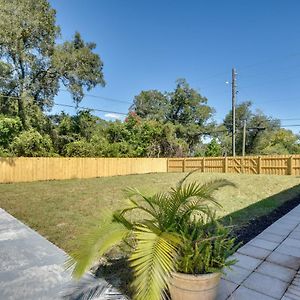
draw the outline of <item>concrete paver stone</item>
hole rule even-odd
[[[289,285],[289,283],[273,277],[255,272],[248,277],[242,285],[246,287],[261,293],[267,295],[276,299],[281,299],[281,298]]]

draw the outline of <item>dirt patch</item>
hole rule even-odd
[[[235,242],[245,244],[249,241],[255,237],[276,221],[286,214],[298,205],[300,204],[300,195],[299,195],[293,199],[286,202],[279,207],[275,209],[267,215],[252,219],[247,225],[241,228],[236,229],[232,232],[237,239]]]

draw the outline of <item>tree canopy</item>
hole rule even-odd
[[[94,43],[85,43],[78,32],[74,33],[74,38],[70,41],[66,41],[61,44],[56,44],[60,34],[60,28],[56,23],[56,12],[46,0],[13,0],[9,1],[0,0],[0,92],[2,96],[2,106],[11,106],[11,98],[4,96],[15,96],[17,101],[17,111],[24,127],[28,127],[25,109],[27,99],[32,98],[34,102],[42,109],[51,107],[61,85],[65,86],[72,95],[75,102],[79,102],[83,97],[85,89],[89,90],[97,85],[105,85],[102,69],[103,64],[98,54],[93,52],[96,46]]]
[[[62,88],[70,92],[76,105],[83,99],[85,92],[99,85],[104,87],[103,63],[97,51],[94,43],[84,41],[79,32],[75,32],[71,40],[62,40],[60,27],[56,22],[56,13],[47,0],[0,0],[0,156],[76,156],[141,157],[182,156],[196,156],[203,155],[210,156],[231,155],[232,111],[228,112],[222,124],[218,124],[213,120],[215,109],[209,105],[208,100],[195,89],[184,79],[178,79],[172,91],[161,91],[154,89],[141,91],[134,98],[127,117],[124,121],[106,121],[92,114],[92,110],[77,109],[76,115],[70,115],[63,112],[55,115],[49,114],[55,97]],[[242,128],[245,121],[247,126],[246,147],[246,154],[287,154],[300,153],[299,136],[288,130],[282,128],[279,120],[271,118],[260,111],[253,111],[251,102],[243,102],[236,107],[237,136],[236,143],[237,154],[242,154]]]

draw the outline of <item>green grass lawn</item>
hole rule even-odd
[[[124,200],[124,194],[123,190],[127,187],[137,187],[141,192],[150,193],[166,190],[185,175],[181,173],[167,173],[163,174],[156,174],[134,175],[80,180],[76,179],[59,181],[8,184],[0,184],[0,207],[6,210],[13,215],[36,230],[51,241],[68,252],[72,252],[76,247],[81,235],[94,225],[101,216],[102,209],[113,208],[120,208]],[[253,218],[267,213],[300,192],[300,178],[289,176],[246,175],[195,173],[189,179],[204,182],[217,178],[225,178],[236,184],[237,188],[227,187],[216,193],[216,197],[223,206],[223,210],[219,211],[219,216],[232,215],[234,224],[242,225]]]

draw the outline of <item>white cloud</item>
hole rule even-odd
[[[121,115],[114,113],[107,113],[106,112],[105,117],[112,119],[116,119],[121,120],[123,117]]]

